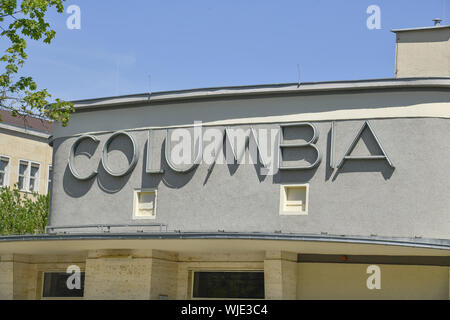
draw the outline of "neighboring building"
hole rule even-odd
[[[76,111],[67,127],[56,126],[52,140],[54,174],[49,233],[44,235],[0,237],[0,299],[38,299],[68,297],[90,299],[166,299],[242,298],[293,299],[450,299],[450,71],[444,61],[440,66],[428,65],[433,56],[450,56],[449,26],[429,29],[397,30],[398,48],[395,78],[367,80],[200,89],[94,99],[75,102]],[[68,266],[72,270],[80,270],[81,290],[66,288]],[[235,162],[242,154],[253,157],[254,164]],[[232,161],[220,164],[222,149]]]
[[[52,147],[48,145],[48,140],[52,133],[53,129],[53,123],[48,121],[28,116],[21,116],[13,117],[9,111],[5,110],[0,110],[1,121],[0,124],[0,186],[8,186],[13,187],[16,183],[21,191],[26,192],[30,192],[34,191],[46,195],[49,191],[49,185],[51,180],[52,160]]]

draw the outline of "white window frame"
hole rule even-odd
[[[308,215],[309,195],[309,184],[285,184],[280,186],[280,202],[279,215]],[[288,203],[287,196],[286,188],[298,188],[296,187],[301,187],[306,189],[305,192],[305,204],[301,204],[304,208],[305,209],[301,212],[289,211],[285,211],[284,208],[287,203]],[[296,201],[290,201],[292,205],[296,205]]]
[[[53,167],[51,163],[49,166],[48,164],[48,172],[47,187],[47,195],[50,191],[49,186],[50,183],[53,183],[52,178],[50,174],[53,168],[51,167]]]
[[[135,220],[152,220],[156,219],[157,203],[157,189],[149,189],[143,188],[145,189],[134,189],[133,200],[133,208],[132,219]],[[150,192],[155,194],[155,196],[153,208],[153,216],[138,216],[136,215],[137,211],[137,207],[139,203],[139,199],[138,194],[141,192]]]
[[[21,189],[19,189],[20,191],[25,192],[31,193],[30,188],[31,166],[36,164],[39,168],[35,183],[36,187],[35,186],[34,192],[40,193],[40,180],[41,170],[42,166],[40,162],[29,160],[23,159],[19,159],[18,163],[17,174],[17,181],[18,183],[21,176],[20,171],[20,167],[21,163],[27,163],[27,168],[24,174],[24,184],[25,188]]]
[[[11,158],[8,156],[0,155],[0,160],[7,160],[8,162],[8,164],[5,170],[4,175],[4,180],[3,185],[0,185],[0,187],[6,187],[10,185],[10,176]]]

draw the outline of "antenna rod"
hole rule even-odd
[[[119,59],[117,59],[116,62],[116,72],[115,91],[115,95],[118,96],[119,92]]]
[[[446,17],[446,0],[442,0],[442,12],[443,10],[442,16],[442,20],[445,21]]]
[[[298,87],[299,87],[301,82],[300,79],[301,79],[300,76],[300,66],[301,65],[297,64],[298,78]]]
[[[148,99],[149,101],[152,93],[151,82],[151,76],[149,73],[148,78],[149,83],[149,87],[148,90],[149,88],[148,95]]]

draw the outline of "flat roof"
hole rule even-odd
[[[409,28],[397,29],[393,29],[390,31],[396,33],[398,32],[413,31],[428,30],[441,29],[450,28],[450,25],[447,25],[443,26],[435,26],[423,27]]]
[[[344,236],[301,234],[264,233],[252,232],[154,232],[152,233],[114,233],[78,234],[50,234],[32,235],[0,236],[0,253],[5,254],[11,253],[24,254],[65,254],[100,249],[156,249],[172,251],[207,251],[205,252],[224,250],[277,250],[307,253],[315,253],[319,252],[340,254],[344,252],[348,254],[386,254],[388,249],[390,254],[403,255],[429,255],[450,256],[450,240],[440,239],[382,237],[376,236],[365,237],[357,236]]]
[[[308,94],[313,93],[370,90],[399,89],[408,88],[441,88],[450,89],[450,77],[429,77],[425,78],[400,78],[378,79],[340,81],[320,82],[292,83],[239,86],[217,87],[156,92],[89,99],[79,100],[73,101],[75,109],[79,110],[131,105],[140,104],[162,103],[176,101],[180,102],[193,100],[216,99],[235,97],[257,96],[287,94]]]

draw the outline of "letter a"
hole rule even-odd
[[[369,290],[377,289],[381,289],[381,271],[379,266],[375,265],[369,265],[366,271],[367,275],[373,273],[368,278],[366,282],[366,285]]]
[[[70,290],[77,289],[81,289],[81,279],[80,274],[81,272],[79,267],[75,265],[72,265],[67,268],[66,273],[73,273],[73,274],[69,276],[66,282],[67,288]]]
[[[70,14],[72,14],[67,18],[66,23],[67,28],[71,30],[76,29],[78,30],[81,29],[81,11],[79,6],[75,5],[71,5],[67,8],[66,12]]]
[[[360,129],[358,133],[350,145],[344,156],[340,162],[337,167],[341,168],[346,160],[386,160],[390,167],[395,168],[392,162],[387,155],[382,146],[374,131],[368,121],[365,121],[363,125]],[[363,133],[366,128],[368,129],[370,133],[373,138],[375,143],[380,151],[381,154],[365,156],[352,156],[351,154],[361,137]]]
[[[381,11],[379,6],[375,5],[371,5],[367,8],[366,12],[367,14],[371,14],[372,15],[368,17],[366,21],[367,28],[370,30],[377,29],[381,29]]]

